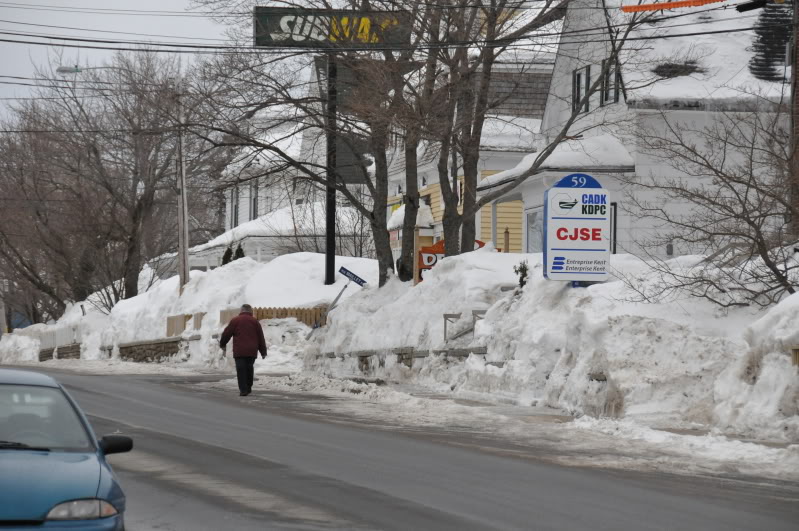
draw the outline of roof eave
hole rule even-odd
[[[635,173],[635,165],[620,165],[618,166],[600,166],[590,167],[586,166],[566,167],[552,167],[544,166],[537,169],[532,175],[537,175],[548,172],[564,173],[577,172],[611,173],[615,174],[622,173]],[[483,193],[487,191],[508,184],[516,178],[509,178],[499,182],[484,186],[478,186],[477,190],[478,194]]]

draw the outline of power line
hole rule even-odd
[[[213,11],[144,10],[65,6],[58,6],[38,4],[22,4],[14,2],[0,2],[0,6],[14,9],[91,14],[128,16],[154,16],[200,18],[234,18],[252,16],[253,11],[233,11],[229,12]],[[414,4],[436,9],[449,10],[461,9],[466,10],[481,10],[490,6],[462,5],[453,5],[418,1]],[[384,1],[381,5],[393,5],[394,10],[386,9],[362,9],[352,10],[360,13],[387,13],[408,12],[409,3],[388,2]],[[507,11],[525,11],[542,9],[536,6],[526,6],[520,3],[503,7]],[[570,9],[597,10],[603,10],[606,8],[599,6],[577,6]],[[294,6],[288,5],[281,8],[314,9],[314,6]],[[545,3],[546,0],[530,0],[536,2]],[[550,9],[558,8],[558,5],[549,5]]]
[[[167,35],[142,33],[107,30],[102,30],[90,28],[82,28],[78,27],[40,24],[0,19],[0,23],[13,24],[28,26],[41,27],[56,29],[61,29],[92,32],[99,33],[117,34],[150,37],[157,37],[175,39],[182,38],[206,41],[223,42],[236,42],[229,39],[217,39],[200,37]]]
[[[9,31],[0,31],[1,34],[26,37],[45,38],[82,42],[93,42],[105,44],[138,44],[152,46],[200,49],[228,49],[237,50],[241,49],[252,50],[252,47],[243,45],[216,45],[198,44],[190,42],[168,42],[164,43],[155,41],[94,39],[80,36],[45,34],[38,32],[28,33]],[[537,33],[529,35],[528,38],[557,37],[580,34],[589,35],[594,31],[599,31],[603,34],[607,33],[608,25],[577,30],[565,31],[550,33]],[[745,18],[750,18],[756,15],[751,15],[744,17],[739,16],[720,19],[702,20],[680,24],[674,24],[657,28],[640,28],[644,31],[655,31],[659,29],[698,25],[712,24]],[[698,12],[684,13],[648,19],[646,23],[657,23],[662,21],[694,15],[699,13],[724,9],[731,6],[719,6]],[[627,24],[615,24],[608,27],[612,28],[626,27]],[[471,40],[462,44],[477,44],[482,41]],[[47,25],[46,27],[71,29],[73,28]],[[113,33],[127,34],[127,32],[106,32]],[[103,31],[99,30],[87,29],[86,31]],[[25,25],[46,26],[35,24],[27,24]],[[496,41],[501,42],[501,38]]]
[[[259,55],[279,55],[289,52],[289,55],[300,55],[324,52],[369,51],[401,51],[406,48],[393,46],[387,47],[338,47],[332,49],[328,47],[311,47],[301,50],[290,47],[276,47],[267,49],[217,46],[204,46],[198,51],[197,47],[172,44],[178,49],[166,49],[154,48],[150,49],[107,46],[91,46],[79,44],[53,43],[0,38],[0,42],[68,48],[95,49],[139,52],[226,55],[234,54]],[[489,43],[478,41],[434,44],[416,47],[415,50],[450,49],[479,45],[487,47],[522,48],[533,46],[554,46],[558,44],[578,44],[607,43],[611,39],[601,39],[570,41],[534,42],[518,42],[523,39],[538,38],[539,36],[503,41],[493,41]],[[661,40],[707,35],[737,33],[755,30],[754,26],[700,32],[645,36],[629,36],[624,40],[629,41]],[[760,25],[758,29],[789,27],[789,24]],[[105,42],[78,38],[69,40],[83,42]]]

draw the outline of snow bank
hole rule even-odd
[[[393,279],[380,289],[374,287],[358,292],[331,312],[330,319],[334,324],[323,335],[319,348],[324,352],[344,352],[412,346],[419,348],[434,348],[443,344],[443,313],[463,313],[461,321],[449,330],[455,331],[471,322],[472,309],[487,309],[501,297],[500,286],[519,282],[511,268],[521,260],[518,255],[496,253],[492,246],[488,245],[482,249],[455,259],[445,258],[426,274],[423,282],[416,286]]]
[[[17,334],[5,333],[0,339],[0,365],[5,364],[11,364],[21,362],[27,362],[38,361],[39,351],[39,340],[34,338]]]
[[[541,255],[500,254],[485,250],[443,260],[415,287],[393,281],[381,290],[368,290],[349,299],[332,313],[332,325],[319,338],[319,351],[344,353],[362,350],[385,350],[398,347],[435,348],[443,346],[443,313],[464,313],[460,321],[451,326],[449,335],[470,327],[472,309],[488,309],[484,319],[477,322],[475,331],[447,344],[456,347],[487,346],[487,357],[473,356],[461,364],[434,356],[416,360],[412,371],[389,360],[375,375],[415,382],[454,395],[557,408],[579,416],[622,417],[653,427],[712,428],[762,439],[799,440],[797,402],[799,379],[785,348],[799,339],[795,324],[799,319],[799,296],[791,297],[770,311],[743,309],[723,312],[707,301],[674,299],[656,304],[631,303],[635,295],[620,279],[580,289],[542,278]],[[649,283],[643,261],[619,254],[611,259],[616,276],[632,276]],[[512,267],[525,259],[531,265],[528,286],[514,293],[501,293],[499,286],[518,282]],[[334,360],[322,368],[333,373]],[[503,361],[502,368],[489,363]]]
[[[256,307],[311,307],[330,303],[347,283],[347,279],[338,274],[334,285],[324,286],[324,255],[311,253],[296,253],[281,256],[268,263],[259,263],[246,257],[207,272],[192,271],[190,281],[179,296],[177,277],[155,281],[150,289],[133,298],[120,301],[107,316],[84,301],[85,317],[79,305],[72,306],[55,325],[40,328],[53,329],[80,324],[83,330],[81,356],[82,360],[97,360],[107,357],[101,347],[115,347],[123,343],[165,338],[167,317],[184,314],[206,313],[200,329],[195,331],[191,320],[183,336],[200,335],[200,340],[192,341],[189,365],[218,366],[220,352],[212,336],[220,331],[219,314],[221,310],[236,308],[246,303]],[[38,359],[39,342],[18,334],[6,334],[0,344],[0,362],[7,363]],[[375,260],[347,257],[336,257],[336,268],[345,266],[375,286],[378,281],[377,265]],[[296,351],[303,349],[293,339],[283,350],[277,348],[268,366],[282,366],[285,371],[297,369]],[[274,344],[286,334],[291,339],[299,334],[303,327],[294,320],[279,321],[279,331],[271,332],[272,320],[266,329]],[[353,295],[358,287],[344,291],[343,298]],[[290,350],[293,361],[288,359]]]

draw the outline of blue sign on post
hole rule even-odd
[[[563,178],[545,193],[544,204],[544,277],[553,280],[578,281],[601,281],[607,279],[610,254],[610,199],[609,194],[594,177],[586,174],[572,174]]]
[[[341,266],[339,273],[360,286],[363,287],[367,284],[367,282],[352,272]]]

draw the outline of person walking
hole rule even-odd
[[[237,317],[233,318],[223,332],[220,341],[220,346],[224,352],[228,342],[233,338],[233,355],[236,367],[237,379],[240,396],[246,396],[251,393],[254,377],[254,364],[259,352],[264,360],[267,354],[266,344],[262,328],[258,320],[254,319],[252,306],[245,304],[241,308],[240,313]]]

